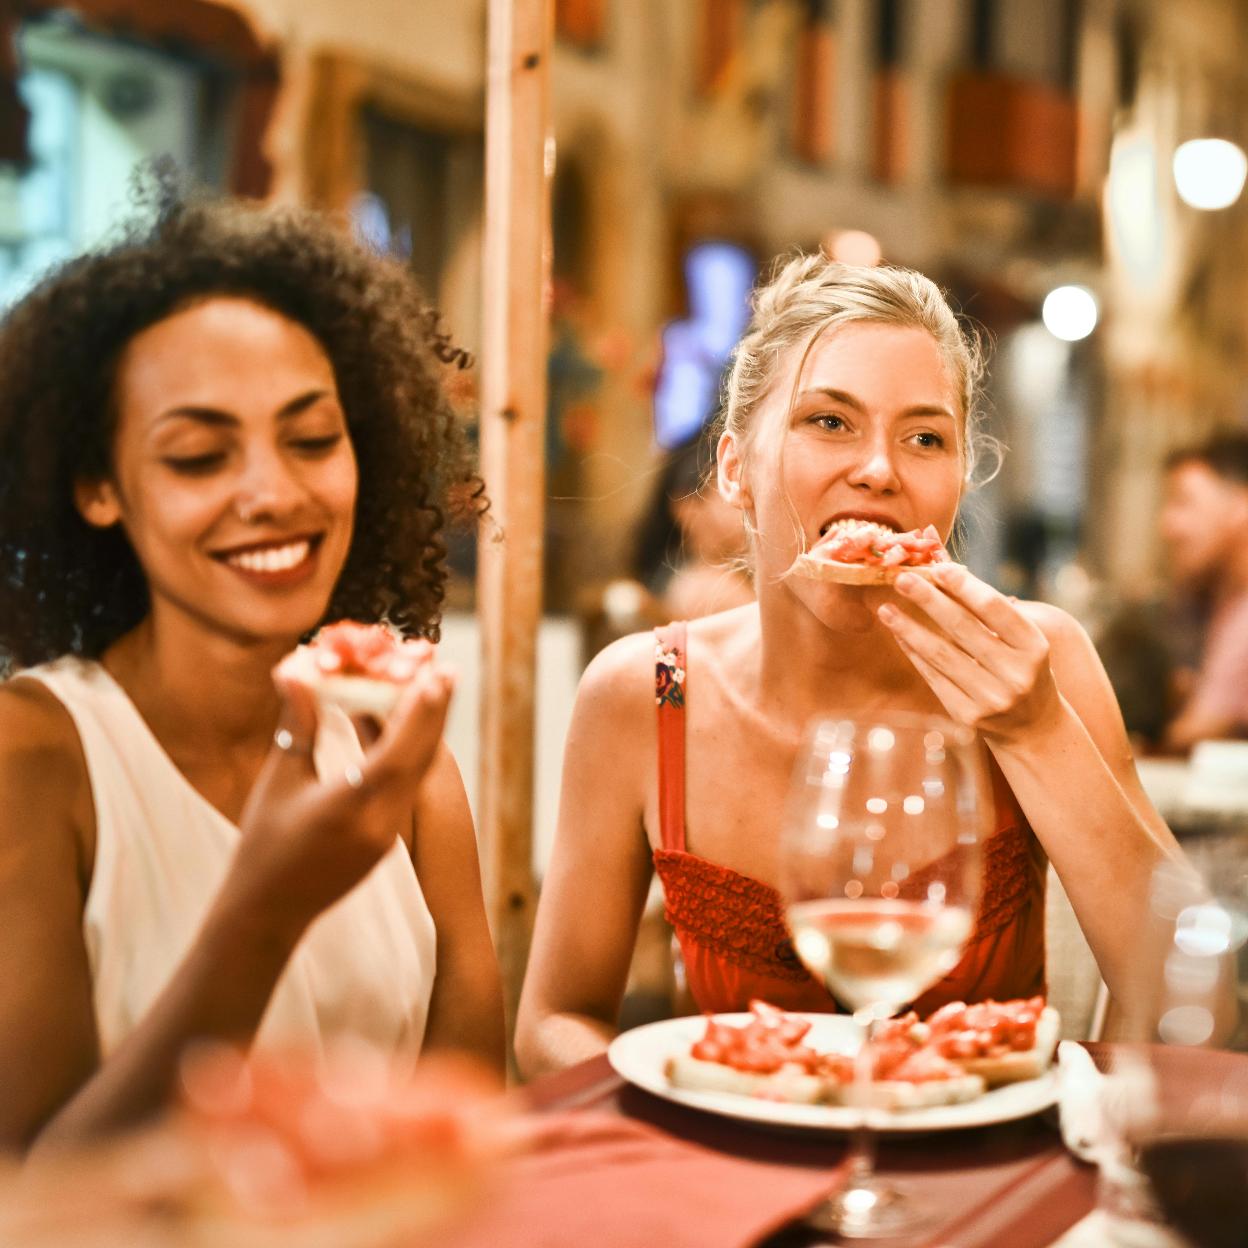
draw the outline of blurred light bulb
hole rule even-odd
[[[1185,142],[1176,150],[1173,160],[1173,170],[1176,186],[1181,199],[1190,206],[1203,210],[1216,210],[1230,206],[1238,199],[1248,174],[1248,157],[1238,145],[1223,139],[1197,139]]]
[[[1174,940],[1175,945],[1186,954],[1194,956],[1216,956],[1230,951],[1233,926],[1231,916],[1221,907],[1215,904],[1189,905],[1178,915]]]
[[[602,594],[602,607],[604,615],[612,622],[617,622],[633,620],[641,614],[645,605],[645,590],[637,582],[625,579],[617,579],[608,584]]]
[[[1188,1046],[1202,1045],[1213,1035],[1214,1019],[1210,1011],[1201,1006],[1187,1005],[1168,1009],[1160,1019],[1158,1025],[1158,1034],[1165,1043]]]
[[[845,230],[834,234],[830,239],[825,249],[832,259],[843,264],[865,267],[872,267],[878,265],[882,258],[882,248],[878,240],[868,232],[860,230]]]
[[[1084,287],[1076,285],[1066,285],[1055,288],[1047,295],[1042,306],[1042,319],[1047,329],[1056,337],[1065,341],[1072,342],[1086,338],[1095,328],[1098,318],[1098,308],[1096,300],[1091,291]]]

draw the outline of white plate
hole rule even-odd
[[[726,1093],[692,1091],[670,1087],[663,1070],[667,1058],[689,1051],[690,1046],[705,1033],[705,1020],[701,1015],[659,1021],[622,1033],[611,1044],[607,1055],[615,1071],[632,1084],[669,1101],[730,1117],[759,1123],[816,1130],[848,1130],[856,1126],[857,1110],[848,1107],[781,1103]],[[1057,1071],[1052,1068],[1041,1077],[992,1090],[971,1101],[953,1105],[896,1111],[873,1111],[871,1118],[873,1128],[894,1133],[915,1133],[982,1126],[1034,1115],[1057,1102]],[[858,1046],[859,1030],[849,1017],[830,1014],[808,1014],[813,1025],[804,1042],[823,1052],[852,1053]],[[750,1021],[751,1014],[717,1014],[715,1020],[736,1025]]]

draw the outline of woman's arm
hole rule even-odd
[[[0,925],[5,934],[0,953],[0,1149],[23,1150],[41,1133],[46,1140],[68,1140],[142,1115],[158,1105],[172,1082],[178,1057],[189,1035],[248,1035],[262,1012],[285,957],[280,948],[270,948],[266,959],[252,944],[256,928],[230,922],[229,909],[217,907],[196,946],[143,1030],[101,1069],[88,957],[81,928],[86,886],[79,850],[84,840],[83,820],[93,820],[85,765],[71,719],[49,693],[10,685],[0,698]]]
[[[543,884],[532,949],[517,1022],[516,1053],[521,1072],[528,1076],[558,1069],[603,1052],[617,1031],[617,1018],[651,874],[651,860],[643,824],[644,793],[656,763],[655,709],[653,687],[653,639],[647,634],[622,639],[597,656],[581,680],[566,746],[557,833],[552,858]]]
[[[93,1074],[99,1062],[89,963],[81,928],[85,886],[82,858],[84,802],[86,822],[92,819],[85,772],[72,722],[50,694],[25,684],[0,689],[0,926],[5,938],[0,943],[0,1153],[24,1149],[53,1114]]]
[[[894,609],[880,613],[900,644],[953,717],[976,728],[988,744],[1021,807],[1058,872],[1111,993],[1128,1009],[1140,992],[1137,958],[1153,872],[1162,859],[1182,859],[1176,841],[1140,787],[1121,716],[1107,678],[1087,635],[1071,617],[1051,606],[1013,603],[957,565],[950,565],[935,587],[915,577],[900,578],[897,588],[927,619]]]
[[[443,744],[422,787],[416,813],[412,856],[418,879],[435,924],[437,939],[437,963],[424,1050],[455,1049],[477,1056],[501,1076],[504,1072],[505,1033],[499,969],[486,920],[473,822],[458,768],[449,750]]]
[[[10,697],[0,718],[0,807],[7,815],[0,829],[0,908],[6,933],[16,924],[19,939],[7,943],[0,994],[0,1142],[20,1149],[34,1142],[79,1142],[130,1125],[162,1106],[174,1084],[181,1055],[193,1039],[220,1039],[246,1044],[253,1038],[278,979],[303,932],[322,911],[362,880],[393,843],[394,831],[410,813],[440,739],[450,688],[440,675],[409,691],[360,767],[360,783],[321,784],[310,761],[316,714],[307,691],[289,690],[285,722],[296,748],[272,751],[240,820],[240,848],[192,946],[155,1002],[106,1062],[100,1063],[95,1034],[88,963],[80,929],[84,892],[64,845],[77,837],[64,805],[39,791],[28,738]],[[62,734],[58,752],[80,787],[86,782],[79,746],[66,747]],[[45,739],[55,720],[44,710]]]

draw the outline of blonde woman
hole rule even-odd
[[[756,296],[753,319],[731,368],[718,460],[718,490],[743,516],[751,536],[757,602],[691,623],[623,639],[599,655],[583,677],[568,742],[557,841],[543,893],[517,1034],[518,1060],[530,1074],[600,1053],[612,1038],[638,920],[653,870],[661,877],[695,1001],[705,1011],[740,1009],[755,995],[790,1009],[834,1010],[837,1002],[796,962],[777,895],[779,819],[803,728],[821,712],[918,711],[947,715],[978,730],[994,795],[993,827],[985,848],[985,896],[963,962],[917,1004],[924,1011],[950,999],[1029,996],[1044,989],[1043,904],[1045,859],[1053,861],[1112,993],[1129,995],[1133,935],[1155,863],[1179,850],[1138,784],[1119,710],[1093,647],[1079,625],[1055,607],[1009,600],[954,563],[931,582],[903,574],[891,587],[851,587],[786,576],[795,558],[835,520],[859,517],[902,531],[933,524],[947,542],[975,467],[978,357],[936,286],[918,273],[891,268],[859,269],[807,256],[788,261]]]

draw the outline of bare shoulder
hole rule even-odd
[[[656,649],[655,634],[647,632],[631,634],[608,645],[592,659],[582,676],[578,687],[577,700],[577,715],[599,712],[632,718],[645,713],[653,714]]]
[[[76,783],[85,779],[85,769],[79,737],[71,715],[62,702],[41,682],[30,677],[18,676],[0,684],[0,768],[15,762],[29,763],[37,758],[41,767],[51,769],[58,783],[72,778]]]
[[[628,635],[603,649],[588,665],[579,684],[565,742],[560,825],[568,812],[583,810],[591,805],[600,812],[605,804],[635,812],[642,805],[656,739],[656,644],[653,632]]]
[[[94,847],[94,810],[87,768],[78,732],[66,707],[36,679],[18,676],[0,684],[0,845],[9,850],[29,851],[50,862],[72,861],[84,888],[91,875]]]
[[[578,694],[578,711],[583,703],[629,717],[654,715],[656,662],[659,657],[654,632],[630,634],[609,645],[594,658],[583,675]],[[686,665],[696,671],[716,668],[743,646],[747,649],[757,646],[757,606],[752,603],[689,621],[686,626]]]
[[[1016,604],[1026,618],[1036,625],[1046,637],[1055,656],[1086,655],[1093,650],[1092,642],[1083,626],[1068,612],[1054,605],[1043,602],[1019,600]]]

